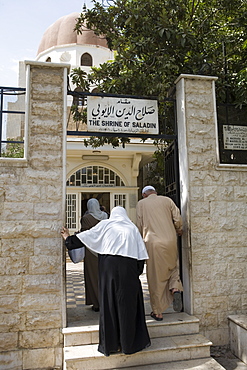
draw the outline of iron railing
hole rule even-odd
[[[18,87],[19,88],[13,87],[5,87],[1,86],[0,89],[0,156],[7,156],[5,150],[11,146],[23,145],[24,143],[23,139],[16,138],[5,138],[7,129],[8,121],[4,122],[4,115],[7,114],[9,119],[9,115],[24,115],[26,111],[20,110],[8,110],[10,103],[15,103],[18,101],[20,95],[26,95],[26,89]],[[16,96],[17,98],[16,102],[10,101],[3,99],[8,96]],[[15,124],[14,122],[10,123],[14,126]],[[18,135],[22,137],[25,135]],[[23,127],[22,131],[25,129]]]
[[[165,195],[171,198],[180,209],[180,201],[179,180],[178,155],[177,140],[173,140],[165,150],[164,153],[164,177]]]

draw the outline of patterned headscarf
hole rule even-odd
[[[100,210],[100,205],[97,199],[96,198],[92,198],[88,200],[87,205],[88,212],[86,213],[90,214],[96,219],[100,221],[108,218],[108,216],[106,212]]]

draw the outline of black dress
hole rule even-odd
[[[142,350],[150,345],[150,340],[146,325],[142,290],[141,283],[139,279],[140,265],[143,267],[144,262],[128,257],[108,255],[98,255],[99,275],[99,289],[100,311],[100,320],[99,345],[98,350],[102,353],[107,356],[119,350],[125,354],[132,354]]]
[[[150,346],[150,340],[146,324],[142,289],[139,277],[143,270],[144,261],[138,261],[132,258],[115,255],[102,255],[98,254],[99,278],[99,297],[100,311],[99,334],[99,343],[98,350],[106,356],[119,351],[125,354],[132,354]],[[66,239],[66,245],[68,249],[80,248],[82,244],[76,236],[71,236]]]

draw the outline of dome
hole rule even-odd
[[[100,46],[108,48],[105,38],[98,36],[91,30],[89,30],[85,27],[82,28],[82,34],[78,34],[74,30],[76,23],[77,17],[79,19],[80,13],[75,12],[60,18],[49,27],[45,32],[41,40],[38,50],[37,55],[52,47],[63,45],[71,44],[90,45]]]

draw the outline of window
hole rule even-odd
[[[25,120],[25,102],[26,88],[21,88],[1,87],[0,92],[0,157],[9,158],[24,158],[26,155],[26,152],[24,156]]]
[[[117,206],[123,206],[121,207],[126,208],[126,194],[114,194],[114,207]]]
[[[51,57],[47,57],[46,62],[51,62]]]
[[[92,60],[92,56],[88,53],[84,53],[81,57],[81,66],[91,66],[93,65]]]
[[[70,229],[76,229],[77,226],[76,221],[77,217],[76,216],[76,194],[67,194],[66,197],[66,218],[67,222],[66,227]]]
[[[123,180],[113,171],[107,168],[99,166],[88,166],[80,169],[70,176],[67,182],[67,186],[77,186],[81,187],[90,186],[125,186]]]
[[[90,92],[95,93],[100,93],[100,90],[97,88],[95,88]]]

